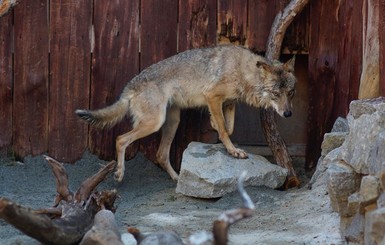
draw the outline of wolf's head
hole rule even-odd
[[[295,93],[295,89],[296,79],[294,75],[294,70],[295,56],[284,64],[278,62],[276,63],[268,64],[262,61],[256,64],[263,74],[263,83],[262,94],[260,99],[262,105],[266,107],[273,107],[278,114],[283,117],[290,117],[292,114],[292,100]]]

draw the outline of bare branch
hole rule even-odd
[[[251,217],[255,209],[255,206],[247,192],[243,188],[246,175],[246,172],[243,172],[240,176],[238,180],[238,192],[240,193],[242,201],[242,207],[238,209],[230,210],[226,211],[220,215],[216,221],[214,221],[213,230],[214,240],[216,245],[222,245],[227,244],[228,234],[228,230],[229,226],[241,220],[246,218]]]
[[[56,188],[58,194],[55,198],[55,200],[54,207],[55,207],[59,204],[61,200],[64,200],[68,202],[73,200],[73,193],[69,190],[68,185],[68,176],[63,164],[52,158],[48,156],[44,155],[43,157],[48,163],[51,167],[54,175],[55,176]]]
[[[96,186],[106,178],[106,176],[114,170],[116,163],[116,161],[111,161],[98,172],[84,181],[82,183],[78,190],[76,191],[75,196],[75,200],[79,202],[84,201],[86,201],[89,197],[91,193],[96,187]]]
[[[309,0],[292,0],[286,7],[285,9],[277,14],[273,23],[268,39],[266,53],[266,58],[273,60],[279,58],[283,40],[287,29],[294,19],[297,14],[301,12],[306,5],[308,4]]]

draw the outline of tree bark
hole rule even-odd
[[[280,135],[276,124],[274,111],[269,109],[267,110],[261,108],[261,120],[264,133],[269,146],[278,165],[286,168],[290,171],[284,187],[285,189],[299,186],[300,182],[292,165],[292,160],[288,153],[287,148],[284,141]],[[265,57],[271,60],[278,60],[281,52],[282,44],[286,30],[293,20],[296,15],[302,11],[304,7],[308,4],[309,0],[292,0],[283,11],[279,12],[276,16],[271,29],[267,44],[266,53]]]

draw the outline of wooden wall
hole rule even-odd
[[[184,50],[231,42],[243,45],[258,53],[263,53],[274,15],[290,0],[163,0],[108,0],[68,0],[64,3],[56,1],[37,0],[33,1],[23,1],[9,14],[0,18],[0,147],[8,149],[21,157],[31,154],[47,153],[61,161],[72,162],[80,157],[86,148],[105,159],[115,159],[115,137],[130,129],[130,122],[123,122],[111,130],[93,130],[75,116],[74,110],[80,108],[99,108],[112,103],[117,99],[125,83],[147,66]],[[306,89],[309,98],[303,98],[309,108],[305,125],[308,166],[313,166],[319,155],[323,134],[329,130],[337,116],[346,116],[349,102],[357,97],[362,53],[361,17],[362,1],[314,0],[295,21],[288,31],[284,43],[284,53],[303,53],[302,70],[308,70]],[[209,125],[207,112],[188,109],[182,113],[182,118],[172,150],[172,159],[177,170],[182,151],[191,140],[216,142],[216,135]],[[154,159],[159,137],[157,133],[130,146],[127,154],[130,158],[139,150],[145,153],[150,159]],[[384,0],[381,4],[381,14],[385,13]],[[383,79],[385,73],[382,65],[381,74]],[[384,51],[383,40],[379,48]],[[382,16],[381,23],[384,31],[384,20]],[[382,92],[385,96],[385,89],[383,84]],[[384,59],[382,51],[381,58],[382,64]],[[251,134],[247,130],[242,134]],[[242,120],[249,120],[242,115]],[[285,140],[290,144],[291,138]]]

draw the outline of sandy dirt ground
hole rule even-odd
[[[125,177],[122,183],[116,183],[111,176],[98,187],[98,190],[117,188],[120,197],[116,203],[117,207],[116,218],[121,231],[125,233],[127,226],[135,226],[143,232],[150,232],[162,230],[173,230],[184,239],[193,233],[205,230],[209,231],[214,220],[225,210],[239,207],[241,202],[237,192],[231,193],[219,199],[211,200],[205,200],[188,197],[175,193],[176,183],[171,180],[165,172],[139,154],[135,158],[127,162]],[[341,240],[338,227],[340,222],[337,214],[331,211],[329,200],[325,186],[321,186],[316,189],[310,190],[306,186],[302,188],[288,191],[281,191],[258,187],[250,187],[246,188],[257,208],[253,217],[239,222],[230,228],[230,244],[344,244]],[[50,207],[53,203],[55,192],[55,180],[50,168],[42,156],[26,157],[22,163],[7,157],[3,154],[0,158],[0,197],[5,197],[27,207],[36,208]],[[86,152],[83,157],[75,165],[65,164],[69,177],[71,190],[75,190],[84,179],[98,171],[101,164],[107,163]],[[38,242],[26,236],[0,219],[0,244],[39,244]],[[306,175],[302,173],[303,182],[307,181]]]

